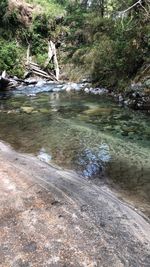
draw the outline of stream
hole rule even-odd
[[[0,92],[0,139],[12,145],[12,147],[18,151],[25,153],[30,153],[36,155],[40,160],[66,168],[74,170],[85,179],[100,185],[107,185],[113,187],[119,195],[150,216],[150,209],[149,207],[150,199],[150,118],[146,114],[126,108],[120,107],[110,97],[86,94],[80,91],[74,92],[61,91],[62,85],[57,85],[51,84],[46,86],[36,87],[29,87],[5,93]]]

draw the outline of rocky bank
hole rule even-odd
[[[134,209],[121,201],[106,187],[99,187],[81,178],[75,173],[52,166],[47,165],[31,155],[19,154],[3,143],[0,143],[0,169],[1,185],[0,192],[1,196],[0,201],[0,235],[1,243],[0,258],[2,267],[19,267],[24,266],[33,267],[54,266],[81,267],[86,266],[91,267],[98,266],[113,267],[134,266],[139,267],[144,266],[149,267],[150,243],[150,231],[149,222],[144,219],[141,214],[137,213]]]

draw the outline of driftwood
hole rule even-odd
[[[59,67],[57,57],[55,44],[51,41],[48,41],[48,57],[44,65],[44,69],[41,69],[39,65],[33,62],[32,61],[30,55],[30,45],[28,45],[27,54],[26,67],[28,71],[37,76],[43,77],[44,78],[48,80],[57,81],[59,80]],[[48,69],[48,65],[51,61],[52,62],[54,66],[54,69],[55,75]]]
[[[37,83],[39,81],[27,81],[23,79],[20,79],[16,77],[10,78],[12,77],[8,77],[6,71],[3,71],[2,75],[0,77],[0,90],[3,91],[15,88],[20,85],[33,85]]]
[[[30,62],[30,44],[28,44],[27,53],[27,64],[31,63]]]
[[[7,76],[6,71],[3,71],[0,77],[0,90],[12,89],[22,84],[23,85],[28,85],[35,84],[39,81],[34,80],[28,81],[30,80],[26,80],[27,77],[31,76],[33,73],[33,75],[42,77],[44,79],[53,81],[57,82],[59,79],[59,67],[56,53],[56,49],[55,44],[51,41],[49,41],[48,44],[48,58],[46,62],[45,61],[45,65],[44,69],[40,69],[42,68],[36,63],[32,62],[32,58],[30,55],[30,44],[28,44],[27,53],[26,66],[27,72],[24,77],[25,79],[22,79],[15,77],[12,78]],[[54,67],[54,70],[55,74],[54,74],[48,69],[48,65],[51,61],[52,62]]]
[[[30,62],[30,63],[26,65],[26,66],[28,70],[29,71],[33,74],[37,76],[39,76],[48,80],[57,81],[58,81],[55,76],[55,75],[50,72],[47,72],[41,69],[40,66],[39,66],[36,64],[32,62]]]
[[[52,60],[53,58],[54,67],[56,78],[58,81],[59,79],[59,67],[56,53],[56,49],[55,44],[51,41],[50,40],[52,52],[53,53]]]
[[[54,63],[54,68],[56,79],[57,80],[59,80],[59,67],[57,57],[56,51],[56,47],[54,43],[52,41],[48,41],[48,58],[45,63],[45,69],[52,60],[53,65]]]
[[[5,71],[0,76],[0,90],[3,91],[13,89],[19,86],[20,85],[26,85],[26,86],[30,85],[34,85],[38,83],[38,79],[34,80],[19,79],[18,77],[8,77]],[[37,64],[33,64],[33,66],[32,63],[29,66],[28,64],[29,73],[36,75],[34,76],[39,76],[43,78],[43,79],[55,81],[55,82],[57,81],[55,75],[51,74],[53,73],[48,73],[40,69]]]

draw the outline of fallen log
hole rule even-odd
[[[47,69],[47,73],[51,76],[52,80],[58,82],[58,81],[53,73],[48,70]]]
[[[34,71],[34,70],[40,73],[47,75],[47,72],[44,71],[38,67],[33,66],[31,67],[30,65],[29,69],[32,71]]]
[[[5,71],[4,71],[0,77],[0,90],[8,90],[13,89],[22,84],[23,86],[23,84],[26,85],[34,85],[39,81],[27,81],[23,79],[21,79],[17,77],[12,77],[14,78],[8,77],[7,76],[7,75]]]
[[[46,72],[38,68],[34,68],[36,67],[32,68],[32,71],[36,71],[36,72],[40,74],[38,75],[44,75],[48,77],[48,79],[51,79],[57,81],[57,80],[54,74],[53,74],[49,71]]]
[[[39,81],[27,81],[22,79],[16,78],[13,79],[19,83],[22,83],[26,85],[34,85]]]
[[[47,74],[44,74],[36,70],[32,70],[33,74],[40,76],[49,80],[52,80],[52,77],[46,73]]]
[[[26,66],[27,70],[31,72],[32,75],[32,73],[45,78],[49,80],[56,81],[60,80],[59,79],[59,67],[56,52],[56,48],[55,44],[51,41],[48,41],[48,57],[46,61],[44,66],[44,70],[40,68],[40,66],[38,64],[31,61],[32,59],[32,57],[30,57],[30,43],[28,46],[27,53],[27,57]],[[51,61],[53,64],[55,75],[52,73],[47,69],[48,65]]]
[[[48,44],[48,59],[45,64],[45,68],[47,67],[50,61],[52,61],[54,65],[55,74],[57,82],[59,79],[59,68],[56,52],[56,48],[55,44],[51,41],[49,41]]]
[[[45,78],[49,80],[56,81],[58,81],[55,76],[54,74],[49,71],[47,72],[41,69],[39,65],[35,63],[31,62],[27,65],[27,69],[31,72],[32,75],[32,73],[38,76],[44,77]]]
[[[56,48],[54,43],[53,45],[53,54],[54,52],[53,56],[54,66],[55,71],[56,79],[59,80],[59,67],[56,53]]]
[[[31,67],[32,66],[36,66],[39,67],[39,65],[38,64],[34,62],[30,62]]]

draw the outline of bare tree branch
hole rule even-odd
[[[139,4],[140,5],[142,5],[141,0],[138,1],[131,6],[125,10],[120,12],[121,13],[123,14],[127,12]]]
[[[129,7],[125,10],[119,12],[119,16],[123,18],[122,19],[124,18],[125,14],[126,13],[138,5],[144,10],[147,17],[149,18],[150,16],[150,4],[149,6],[150,0],[147,0],[147,5],[148,11],[144,5],[143,7],[142,0],[139,0],[131,6]]]

